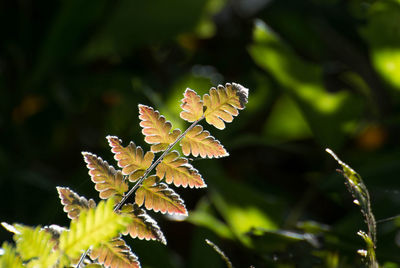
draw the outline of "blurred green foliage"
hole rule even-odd
[[[262,0],[126,1],[26,1],[0,2],[0,124],[1,220],[32,225],[58,224],[68,226],[68,221],[59,202],[55,186],[64,185],[88,197],[97,197],[79,151],[92,151],[114,164],[105,139],[105,135],[117,135],[124,141],[132,140],[146,148],[138,123],[137,103],[155,106],[177,127],[184,128],[178,119],[179,103],[186,86],[203,95],[212,85],[234,81],[250,88],[249,106],[224,132],[212,131],[231,154],[223,160],[193,160],[209,187],[202,191],[178,190],[191,212],[187,221],[176,221],[154,214],[168,241],[168,246],[146,241],[127,240],[145,267],[224,267],[223,261],[203,240],[207,238],[219,246],[237,267],[363,267],[362,259],[356,252],[364,243],[355,233],[366,226],[343,184],[343,178],[333,172],[338,165],[323,151],[328,146],[362,175],[371,195],[372,209],[377,220],[377,259],[383,267],[399,267],[399,219],[379,221],[397,215],[400,202],[400,141],[400,0],[323,0]],[[12,239],[3,229],[0,241]]]

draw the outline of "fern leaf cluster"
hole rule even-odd
[[[117,164],[116,168],[100,157],[88,152],[82,152],[83,157],[89,171],[89,176],[99,194],[100,199],[106,199],[96,205],[95,201],[84,197],[65,187],[57,187],[61,203],[71,222],[69,229],[54,225],[34,228],[18,225],[2,224],[6,229],[14,233],[16,249],[6,243],[2,245],[5,253],[0,259],[2,265],[12,263],[14,267],[60,267],[85,264],[89,267],[140,267],[139,259],[125,242],[120,235],[129,235],[133,238],[158,241],[166,245],[166,239],[156,221],[147,214],[146,209],[162,213],[188,215],[184,200],[170,187],[204,188],[206,184],[198,170],[189,163],[187,158],[181,156],[178,150],[173,150],[174,146],[180,146],[184,155],[205,158],[217,158],[227,156],[227,152],[223,145],[198,123],[204,119],[209,124],[219,129],[225,129],[225,123],[231,122],[246,105],[249,90],[236,83],[228,84],[212,89],[201,97],[193,89],[186,89],[182,100],[180,118],[192,124],[184,131],[173,128],[171,123],[154,108],[144,105],[139,105],[139,117],[145,142],[150,145],[150,151],[146,152],[132,141],[124,147],[122,140],[115,136],[106,137]],[[27,245],[35,246],[35,250],[29,250]],[[132,202],[127,202],[129,197],[134,194]]]

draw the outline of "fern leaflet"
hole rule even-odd
[[[181,107],[183,111],[180,113],[180,117],[185,120],[189,122],[193,122],[202,118],[203,114],[203,103],[201,100],[200,96],[194,91],[188,88],[184,93],[184,97],[182,101]]]
[[[111,147],[111,151],[115,154],[114,157],[118,162],[118,166],[122,168],[123,175],[129,175],[129,181],[134,182],[141,177],[150,166],[154,158],[153,152],[146,152],[146,154],[143,153],[143,149],[139,146],[137,147],[132,141],[126,148],[121,145],[122,141],[118,137],[112,136],[107,136],[107,139]]]
[[[143,129],[142,132],[145,136],[145,140],[148,144],[152,144],[151,149],[152,152],[158,152],[166,150],[170,144],[174,142],[180,134],[182,132],[178,129],[176,129],[171,132],[172,124],[168,121],[157,111],[150,107],[145,105],[139,105],[139,119],[141,120],[140,125]]]
[[[94,208],[96,205],[93,199],[91,199],[88,201],[85,197],[81,197],[77,194],[68,188],[66,187],[57,187],[57,190],[59,194],[59,196],[61,200],[61,204],[64,205],[64,209],[63,207],[64,212],[68,213],[68,217],[71,219],[75,219],[79,217],[79,215],[82,211],[87,210],[91,208]]]
[[[159,178],[155,176],[151,176],[144,180],[142,185],[137,189],[135,199],[136,204],[140,206],[145,205],[146,209],[150,210],[151,209],[156,212],[160,211],[163,213],[176,214],[180,214],[187,215],[187,211],[184,204],[182,199],[171,189],[165,184],[159,182]]]
[[[156,168],[156,175],[161,179],[165,177],[165,181],[169,184],[174,183],[175,186],[181,186],[186,187],[189,185],[190,188],[202,188],[206,186],[201,176],[197,170],[193,168],[193,166],[189,164],[186,158],[179,157],[179,153],[177,151],[173,151],[165,156],[163,160]]]
[[[121,233],[127,236],[128,232],[132,238],[136,238],[150,240],[157,240],[166,245],[166,240],[157,223],[157,222],[152,219],[144,210],[140,208],[136,205],[130,204],[126,204],[121,208],[120,212],[132,218],[132,222],[126,229],[126,230]]]
[[[243,87],[239,84],[233,83],[226,83],[225,87],[220,85],[216,88],[211,88],[209,92],[211,94],[205,94],[203,97],[203,102],[206,109],[204,113],[205,118],[206,122],[221,130],[225,128],[225,122],[232,122],[234,116],[238,115],[238,110],[244,109],[245,104],[247,103],[248,97],[248,89]]]
[[[185,156],[191,154],[196,157],[199,155],[203,158],[207,157],[211,158],[215,157],[216,158],[227,156],[229,155],[221,143],[212,136],[211,136],[209,132],[203,129],[202,125],[197,125],[188,132],[185,137],[181,140],[180,144],[182,147],[182,151]]]
[[[60,237],[59,247],[65,254],[71,258],[79,257],[83,250],[87,249],[91,246],[95,247],[101,243],[110,239],[126,228],[131,222],[130,218],[124,215],[118,215],[113,210],[114,202],[113,198],[108,200],[100,202],[96,209],[92,208],[86,211],[82,211],[77,220],[71,222],[70,231],[68,232],[63,232]]]
[[[114,238],[108,242],[102,243],[97,247],[91,250],[90,257],[93,260],[97,260],[101,265],[102,263],[105,267],[118,268],[139,268],[140,266],[137,256],[133,254],[129,246],[127,246],[124,240],[120,238]]]
[[[92,180],[95,184],[95,188],[99,193],[100,198],[107,199],[111,197],[115,198],[116,202],[119,202],[122,198],[124,194],[128,189],[128,184],[124,181],[122,173],[119,171],[117,171],[105,161],[93,154],[86,152],[82,152],[85,161],[89,170],[89,174]]]

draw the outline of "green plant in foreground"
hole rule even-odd
[[[356,172],[349,166],[338,158],[334,152],[329,149],[325,150],[338,162],[342,169],[343,170],[337,170],[346,178],[346,185],[348,190],[352,195],[354,199],[354,203],[359,206],[364,218],[365,223],[367,224],[368,231],[366,234],[364,231],[360,230],[357,234],[362,237],[366,244],[366,249],[362,249],[358,250],[359,254],[367,259],[369,267],[374,268],[378,268],[379,266],[377,261],[375,252],[376,244],[376,223],[374,215],[372,212],[369,192],[360,175]]]
[[[178,129],[172,129],[172,125],[156,110],[146,105],[139,105],[140,124],[147,143],[151,145],[151,150],[145,153],[141,147],[132,142],[124,148],[121,140],[114,136],[106,137],[120,169],[116,169],[96,155],[86,152],[82,153],[89,170],[89,174],[101,199],[106,199],[96,204],[92,198],[88,200],[66,187],[57,187],[61,202],[71,222],[69,229],[54,225],[34,228],[18,224],[2,223],[3,227],[14,234],[15,247],[4,241],[2,247],[3,253],[0,257],[0,267],[65,267],[84,264],[88,267],[141,267],[137,257],[121,237],[128,234],[133,238],[159,241],[166,245],[166,239],[155,221],[147,214],[146,210],[164,213],[187,215],[187,211],[183,200],[168,185],[196,188],[207,187],[200,174],[178,151],[172,149],[179,143],[185,156],[217,158],[229,155],[223,146],[198,123],[204,119],[209,124],[221,130],[225,128],[225,122],[231,122],[246,105],[249,90],[236,83],[228,84],[210,89],[209,94],[204,94],[202,98],[193,90],[187,88],[182,99],[180,118],[192,123],[183,133]],[[134,203],[127,203],[128,198],[135,193]],[[155,153],[161,154],[155,161]],[[151,174],[155,168],[155,173]]]

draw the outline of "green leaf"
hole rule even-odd
[[[60,242],[59,247],[65,254],[71,258],[77,258],[80,254],[91,246],[96,247],[101,243],[110,239],[126,228],[132,221],[128,216],[116,214],[113,210],[114,200],[110,199],[106,201],[101,201],[95,209],[93,208],[86,211],[82,211],[78,220],[71,222],[70,231],[68,232],[63,232],[60,237]]]
[[[250,48],[250,53],[253,59],[257,64],[274,77],[288,95],[297,105],[308,124],[314,136],[320,144],[337,147],[343,144],[348,131],[354,130],[354,125],[362,108],[361,100],[356,96],[351,95],[350,91],[327,92],[324,87],[322,70],[320,66],[304,60],[300,57],[270,29],[261,21],[257,21],[253,34],[254,42]]]
[[[41,229],[41,227],[32,228],[30,227],[18,224],[14,224],[13,226],[17,231],[14,236],[14,239],[16,243],[17,252],[19,253],[23,261],[29,261],[29,264],[33,267],[50,267],[54,265],[57,261],[59,257],[59,252],[53,251],[56,242],[52,240],[52,236],[47,232]]]
[[[4,251],[3,255],[0,256],[0,267],[8,267],[17,268],[24,267],[22,263],[21,257],[17,254],[16,250],[11,245],[6,242],[3,242],[2,246],[2,250]]]

